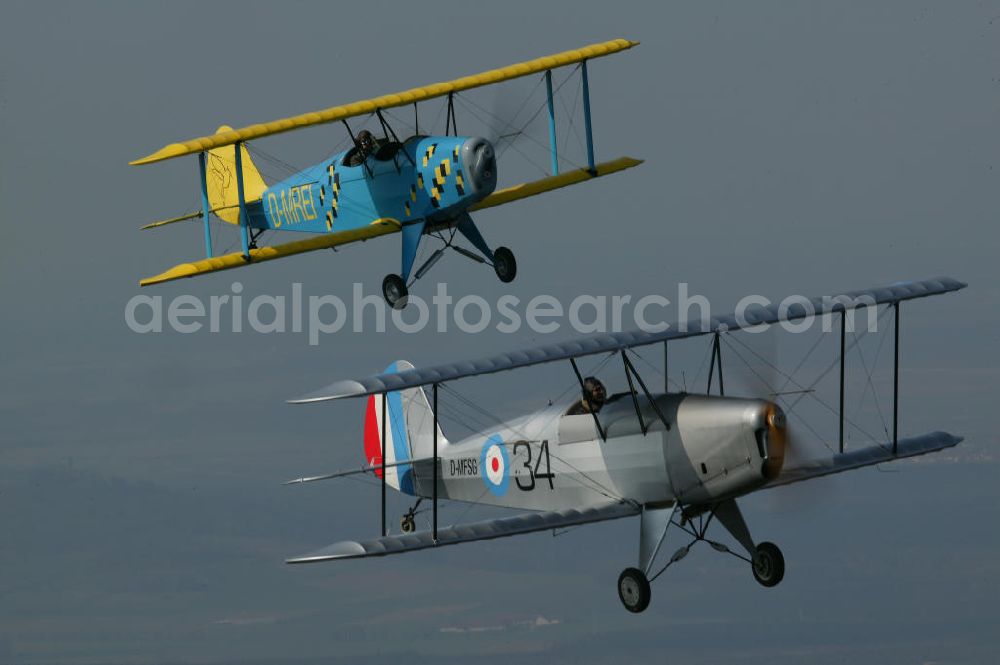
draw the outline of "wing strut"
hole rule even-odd
[[[628,357],[626,350],[622,349],[621,354],[638,419],[644,436],[648,433],[648,428],[645,424],[638,404],[637,395],[632,382],[632,375],[637,380],[653,410],[664,426],[665,430],[669,432],[671,428],[670,423],[651,394],[642,378]],[[668,482],[674,487],[669,463],[666,468]],[[651,559],[646,567],[645,573],[649,573],[647,568],[653,564]],[[665,533],[666,527],[664,527],[664,534],[661,538],[661,544]],[[666,351],[666,341],[663,347]],[[666,355],[665,357],[665,371],[666,369]],[[667,382],[665,377],[665,387]],[[655,557],[655,551],[652,556]]]
[[[381,463],[385,465],[387,424],[386,415],[387,395],[383,394],[381,402],[381,408],[382,424],[380,428],[381,432]],[[386,517],[386,474],[383,467],[381,478],[381,536],[384,537],[388,535]]]
[[[248,220],[246,206],[244,184],[242,161],[242,149],[243,143],[239,141],[234,144],[235,152],[235,164],[237,184],[237,189],[239,205],[239,217],[240,233],[242,248],[242,255],[245,261],[250,262],[250,242],[248,234]]]
[[[438,454],[438,384],[434,382],[432,391],[433,395],[433,485],[432,528],[432,539],[436,544],[438,539],[438,469],[439,465]]]
[[[446,136],[449,135],[457,136],[458,135],[454,104],[454,93],[450,92],[447,97],[446,125],[445,132]],[[449,133],[453,130],[453,134]]]
[[[595,163],[592,128],[587,60],[583,59],[580,64],[582,91],[582,101],[584,120],[587,157],[587,172],[594,177],[597,173]],[[559,162],[552,78],[552,69],[546,69],[544,78],[546,91],[546,99],[550,145],[551,174],[556,177],[559,173]]]
[[[892,454],[894,458],[898,453],[898,420],[899,388],[899,347],[900,325],[900,301],[890,304],[894,311],[894,331],[893,384],[893,418],[892,441]],[[846,353],[846,326],[847,310],[841,311],[840,328],[839,388],[839,441],[838,452],[842,455],[845,451],[845,375]],[[721,365],[720,367],[720,389],[721,387]]]
[[[587,65],[587,60],[582,60],[581,65],[582,93],[587,153],[588,165],[588,170],[591,175],[596,175],[592,130],[589,91],[589,85]]]
[[[900,314],[899,301],[894,306],[894,362],[893,385],[893,436],[892,453],[895,458],[898,452],[898,406],[899,384],[899,343],[900,321]]]
[[[559,174],[558,163],[557,136],[554,111],[551,69],[545,72],[545,81],[547,100],[548,122],[550,142],[551,164],[552,175],[555,176]]]
[[[841,312],[840,329],[840,364],[839,411],[839,453],[844,454],[844,420],[845,390],[845,360],[846,330],[846,321],[847,311]]]
[[[207,153],[204,151],[198,153],[200,178],[200,189],[202,205],[202,215],[204,230],[204,237],[206,252],[206,258],[211,259],[213,255],[211,230],[209,217],[210,211],[207,188],[207,169],[206,165]]]
[[[621,355],[623,362],[631,396],[636,414],[643,436],[646,436],[648,430],[643,418],[639,404],[637,395],[630,370],[630,363],[623,348]]]
[[[385,119],[380,109],[376,108],[375,112],[382,126],[386,139],[391,134],[393,141],[398,144],[402,143],[389,123]],[[396,166],[397,174],[400,173],[400,169],[397,158],[398,152],[402,152],[412,166],[416,167],[414,159],[405,149],[393,154],[393,161]]]
[[[654,411],[668,432],[672,429],[669,421],[665,416],[652,396],[643,380],[632,363],[628,358],[624,349],[621,352],[627,375],[632,374],[638,382]],[[631,377],[629,378],[630,388],[632,385]],[[647,428],[644,427],[643,432],[645,434]],[[633,390],[633,398],[635,398],[634,388]],[[640,416],[640,424],[642,424],[642,420]]]
[[[669,361],[668,340],[663,340],[663,368],[664,390],[664,394],[669,393],[670,388],[669,385]]]
[[[710,369],[707,386],[706,394],[711,394],[713,379],[713,374],[717,366],[719,382],[719,394],[724,397],[724,387],[722,369],[720,338],[720,334],[717,330],[713,336],[711,357],[710,362]]]

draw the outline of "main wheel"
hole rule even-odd
[[[384,298],[389,305],[394,309],[402,309],[407,305],[408,290],[404,281],[399,275],[393,274],[389,274],[383,279],[382,289]]]
[[[651,597],[650,585],[644,573],[636,568],[627,568],[621,574],[618,581],[618,591],[621,601],[627,610],[634,613],[640,613],[648,607]]]
[[[753,574],[757,582],[766,587],[775,587],[783,578],[785,567],[784,560],[781,550],[771,542],[762,542],[757,546],[752,565]]]
[[[493,266],[498,277],[502,282],[507,283],[511,282],[516,278],[517,267],[515,258],[511,250],[505,247],[498,247],[493,253]]]

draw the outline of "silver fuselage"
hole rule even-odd
[[[592,415],[564,415],[571,404],[554,405],[530,416],[515,419],[504,426],[440,446],[438,498],[525,509],[556,510],[605,504],[611,499],[629,499],[642,504],[699,504],[752,491],[768,481],[767,414],[774,404],[760,400],[686,394],[654,394],[655,403],[670,426],[668,430],[647,398],[638,396],[640,421],[630,392],[612,396],[597,415],[607,438],[602,441]],[[428,464],[415,466],[415,490],[419,496],[431,496],[433,468]]]

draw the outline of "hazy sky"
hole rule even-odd
[[[688,3],[6,3],[0,9],[0,151],[2,162],[0,424],[0,663],[331,662],[398,658],[565,662],[974,663],[996,660],[1000,561],[995,405],[1000,376],[998,357],[1000,174],[1000,2]],[[637,555],[636,520],[369,561],[290,568],[282,559],[342,539],[375,535],[379,493],[361,482],[285,488],[282,480],[361,463],[362,403],[291,407],[283,401],[343,377],[367,375],[402,357],[421,365],[477,357],[571,335],[340,332],[311,347],[303,334],[134,334],[122,315],[141,278],[202,254],[198,225],[139,232],[144,223],[199,208],[194,157],[138,168],[126,164],[168,142],[425,84],[619,36],[642,41],[637,49],[590,65],[597,158],[631,155],[647,161],[628,173],[478,215],[484,234],[518,254],[519,278],[509,286],[459,256],[438,263],[418,292],[444,280],[455,297],[673,293],[681,281],[725,312],[744,294],[816,294],[947,274],[971,283],[962,293],[904,306],[901,431],[907,435],[943,428],[967,439],[945,455],[748,497],[743,507],[755,537],[781,544],[789,567],[781,587],[764,591],[740,562],[700,549],[654,584],[652,605],[642,617],[624,612],[614,582]],[[397,237],[151,289],[166,298],[227,293],[238,280],[247,294],[332,293],[349,301],[356,280],[374,294],[384,274],[399,269]],[[568,367],[551,367],[463,382],[455,387],[502,417],[537,408],[574,382]],[[254,148],[299,168],[324,159],[345,136],[341,127],[322,127],[258,141]],[[545,124],[536,121],[501,164],[503,184],[536,178],[547,163]],[[485,110],[515,111],[537,83],[532,79],[468,96]],[[692,382],[707,349],[693,342],[672,352],[672,373]],[[561,91],[560,126],[567,158],[584,161],[563,114],[573,108],[575,79]],[[795,363],[806,341],[778,338],[781,361]],[[887,346],[873,383],[887,395]],[[258,159],[266,178],[285,174],[276,160]],[[871,407],[852,402],[860,418],[882,427]],[[459,109],[459,130],[474,131],[477,121]],[[848,386],[854,400],[866,386],[860,374]],[[236,238],[217,228],[218,249]],[[446,521],[465,514],[457,505],[445,509]],[[815,428],[835,436],[829,416]],[[392,516],[408,505],[394,496]]]

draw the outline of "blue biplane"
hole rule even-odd
[[[402,254],[400,273],[385,276],[382,295],[393,308],[405,306],[409,287],[436,263],[448,247],[476,261],[490,265],[504,283],[514,279],[517,268],[513,253],[505,247],[490,248],[469,213],[504,204],[634,167],[642,162],[627,156],[599,164],[594,161],[586,61],[631,48],[638,42],[617,39],[450,81],[239,129],[222,126],[216,134],[169,145],[131,164],[146,164],[191,154],[199,156],[202,206],[199,212],[149,224],[146,229],[198,218],[204,221],[206,258],[175,266],[161,274],[139,281],[142,286],[218,271],[401,232]],[[546,85],[552,171],[548,177],[497,190],[497,152],[486,138],[457,136],[454,99],[459,92],[543,72]],[[246,146],[248,141],[309,126],[342,121],[353,146],[269,186],[254,165]],[[552,86],[552,69],[579,64],[588,167],[559,173]],[[417,134],[401,140],[385,117],[388,109],[413,105],[415,114],[419,102],[447,96],[446,135],[432,136]],[[220,255],[212,255],[211,215],[239,228],[241,251]],[[306,232],[317,235],[293,242],[258,248],[256,240],[266,230]],[[425,235],[433,235],[445,243],[414,270],[418,247]],[[361,116],[377,117],[382,136],[377,137],[367,130],[354,132],[347,120]],[[457,233],[466,239],[476,251],[453,244]]]

